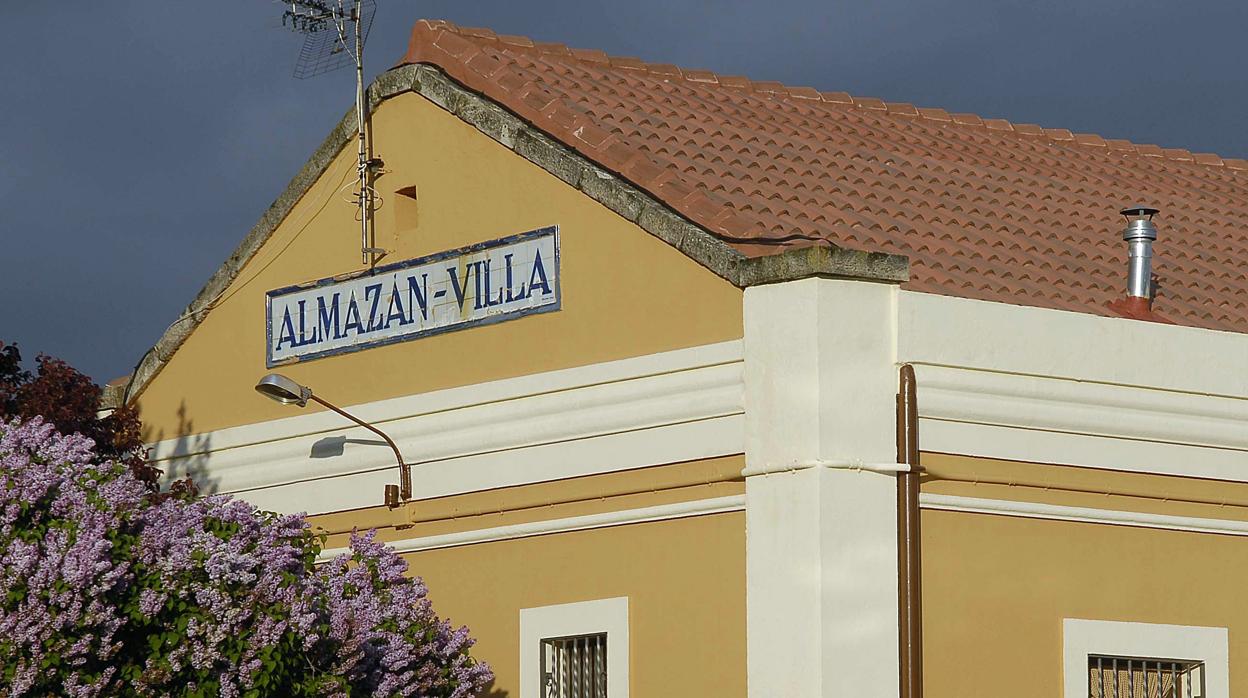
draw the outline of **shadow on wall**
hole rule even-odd
[[[187,408],[183,400],[177,412],[178,422],[176,434],[168,437],[162,429],[155,432],[145,431],[143,438],[146,443],[155,443],[172,438],[176,439],[173,449],[164,456],[175,459],[152,463],[164,471],[161,480],[162,489],[167,488],[172,481],[188,477],[192,479],[202,494],[212,494],[218,492],[219,480],[210,477],[208,467],[209,454],[211,447],[211,436],[207,434],[195,434],[193,420],[187,417]]]
[[[344,436],[328,436],[320,439],[312,444],[309,454],[309,458],[332,458],[344,455],[346,444],[351,444],[388,447],[387,443],[381,440],[369,439],[351,439]]]

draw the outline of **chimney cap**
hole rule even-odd
[[[1141,217],[1146,216],[1150,219],[1159,212],[1159,209],[1143,205],[1130,206],[1121,210],[1120,214],[1127,217]]]

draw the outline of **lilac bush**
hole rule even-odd
[[[5,696],[406,696],[466,698],[477,694],[492,678],[489,668],[467,654],[472,643],[466,628],[455,629],[435,615],[421,580],[405,576],[406,563],[367,534],[352,536],[351,552],[320,566],[314,564],[322,543],[301,516],[267,513],[224,495],[196,499],[153,497],[126,465],[96,458],[89,438],[59,435],[51,425],[38,420],[0,424],[0,688]]]

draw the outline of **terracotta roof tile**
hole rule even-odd
[[[1091,134],[1078,134],[1075,136],[1075,140],[1078,144],[1099,147],[1107,147],[1107,141],[1099,135]]]
[[[883,101],[877,98],[867,97],[863,97],[859,98],[854,98],[853,102],[856,106],[867,109],[885,111],[887,108]]]
[[[557,55],[570,55],[571,51],[567,46],[556,42],[534,42],[534,48],[544,54]]]
[[[822,100],[822,95],[818,91],[810,87],[793,87],[788,90],[789,97],[803,99]]]
[[[646,64],[639,59],[634,57],[612,57],[610,63],[611,67],[616,68],[639,70],[645,70]]]
[[[752,85],[749,79],[742,76],[732,76],[720,75],[718,78],[718,83],[724,86],[742,88],[748,88]]]
[[[533,40],[527,37],[514,35],[499,35],[498,40],[503,43],[513,46],[522,47],[533,47],[534,43]]]
[[[423,20],[416,25],[404,63],[432,63],[469,88],[485,94],[570,147],[633,182],[750,257],[793,248],[828,245],[910,256],[912,290],[1105,315],[1135,317],[1248,333],[1248,162],[994,119],[772,83],[624,58]],[[1121,305],[1126,263],[1118,208],[1140,202],[1161,207],[1155,263],[1160,287],[1152,318]]]
[[[506,63],[498,59],[483,53],[478,53],[466,62],[467,66],[476,72],[488,78],[493,76],[506,66]]]
[[[918,110],[920,115],[927,119],[939,122],[947,122],[952,120],[952,118],[946,110],[938,108],[919,108]]]
[[[718,76],[713,72],[705,70],[685,70],[684,75],[685,79],[692,82],[696,82],[719,83]]]

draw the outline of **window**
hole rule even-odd
[[[1090,655],[1088,659],[1089,680],[1088,693],[1090,698],[1205,698],[1204,663],[1200,661]]]
[[[542,698],[607,698],[607,633],[560,638],[543,638],[542,643]]]
[[[616,598],[523,609],[520,613],[521,698],[628,698],[629,639],[628,634],[628,598]]]
[[[1064,678],[1064,698],[1229,698],[1229,669],[1228,634],[1225,628],[1071,619],[1066,619],[1063,624]]]

